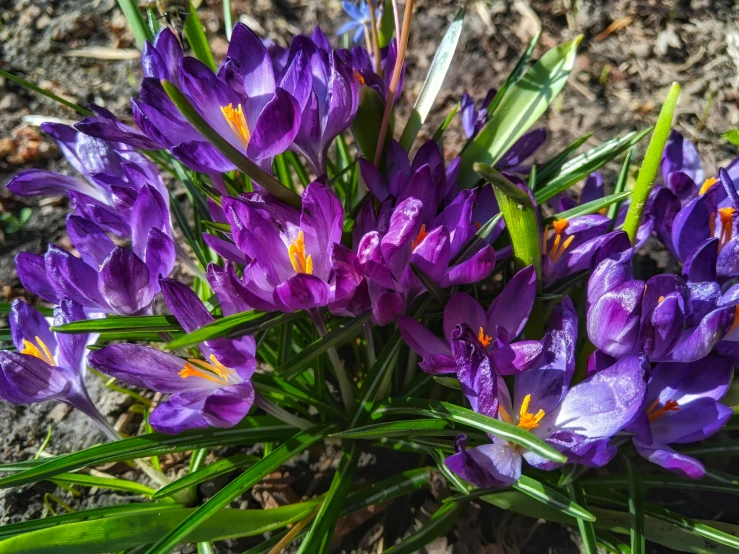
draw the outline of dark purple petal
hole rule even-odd
[[[654,440],[665,444],[678,443],[688,443],[700,441],[716,433],[729,419],[733,413],[732,409],[709,398],[699,398],[678,407],[678,411],[671,411],[651,422],[651,429]]]
[[[225,428],[231,427],[239,423],[249,412],[254,401],[255,393],[251,382],[247,381],[239,384],[222,388],[215,391],[206,398],[202,410],[204,415],[210,426]]]
[[[495,266],[496,258],[495,252],[491,246],[486,246],[467,260],[450,268],[440,283],[444,287],[454,285],[469,284],[476,283],[488,277],[492,272]]]
[[[27,341],[38,347],[37,339],[40,339],[48,348],[53,353],[57,350],[57,342],[55,336],[50,330],[50,324],[41,313],[20,299],[15,299],[12,304],[8,315],[9,323],[13,343],[18,351],[24,350],[24,341]]]
[[[158,286],[157,282],[159,278],[168,276],[174,267],[176,256],[174,243],[170,237],[164,233],[154,228],[149,231],[144,260],[149,273],[150,285],[153,294],[158,291]]]
[[[518,336],[522,331],[527,321],[533,305],[536,293],[536,272],[533,265],[521,270],[511,278],[504,288],[491,304],[486,315],[487,321],[486,328],[496,326],[505,328],[511,338]]]
[[[477,120],[477,112],[474,100],[466,91],[463,94],[461,101],[461,112],[463,131],[468,139],[473,137],[476,131],[475,127]]]
[[[678,132],[673,130],[667,143],[662,157],[661,166],[663,181],[667,183],[670,174],[675,171],[681,171],[692,179],[694,183],[703,184],[705,176],[699,153],[693,143],[686,139]]]
[[[362,179],[368,189],[375,197],[378,201],[382,202],[387,198],[389,193],[387,181],[373,164],[364,158],[360,158],[358,162]]]
[[[682,171],[674,171],[668,175],[665,183],[675,196],[682,202],[690,200],[698,191],[698,187],[691,177]]]
[[[130,250],[117,246],[103,265],[97,277],[97,287],[93,287],[95,291],[99,290],[105,298],[105,303],[117,313],[124,315],[132,315],[147,307],[151,302],[156,292],[150,286],[150,273],[145,263]]]
[[[718,254],[716,262],[716,268],[718,276],[733,278],[739,276],[739,236],[734,236],[723,245]]]
[[[389,229],[381,241],[381,253],[395,275],[395,268],[401,270],[405,268],[405,263],[396,256],[399,251],[417,237],[421,226],[421,215],[423,208],[423,203],[415,198],[408,198],[397,205],[391,216]]]
[[[84,334],[78,334],[58,333],[57,336],[58,349],[56,359],[58,365],[75,373],[76,375],[83,376],[86,370],[86,365],[84,361],[87,352],[86,347],[90,339],[90,335]],[[82,306],[68,299],[63,299],[60,305],[55,308],[54,313],[54,326],[61,326],[69,323],[86,319],[86,315]],[[84,385],[84,381],[82,379],[79,384]]]
[[[110,239],[98,225],[78,216],[70,215],[67,220],[67,230],[70,240],[87,264],[93,267],[101,265],[115,247],[115,243]]]
[[[68,298],[86,307],[98,308],[107,304],[97,287],[98,275],[97,271],[78,258],[51,244],[45,256],[45,263],[46,271],[49,281],[57,292],[60,298]]]
[[[170,311],[175,317],[186,332],[190,333],[199,328],[213,321],[213,317],[200,299],[191,288],[173,279],[161,279],[160,284],[163,298]]]
[[[594,303],[587,312],[587,324],[588,336],[593,344],[608,355],[618,358],[635,352],[638,348],[638,342],[640,327],[641,306],[644,289],[644,283],[640,281],[629,281],[595,298],[589,296]]]
[[[11,192],[21,197],[50,196],[63,195],[70,191],[78,191],[104,202],[105,198],[102,192],[87,182],[72,176],[68,176],[45,170],[35,169],[30,169],[17,173],[6,185]]]
[[[149,423],[155,431],[167,434],[174,434],[193,429],[204,429],[211,426],[203,411],[206,400],[213,391],[195,390],[175,394],[166,401],[158,405],[150,414]]]
[[[586,180],[580,195],[580,199],[579,203],[580,205],[603,198],[604,197],[603,180],[601,173],[596,171],[590,174]]]
[[[58,304],[60,300],[59,294],[50,282],[46,272],[45,260],[43,256],[26,252],[21,252],[16,257],[15,261],[17,274],[24,288],[30,292],[53,304]]]
[[[393,291],[384,291],[379,294],[376,299],[372,309],[373,313],[373,321],[376,325],[383,326],[393,321],[396,317],[402,313],[405,307],[405,297],[400,293]]]
[[[495,165],[499,170],[503,170],[516,167],[523,163],[528,158],[535,153],[541,145],[545,142],[547,135],[545,128],[540,128],[525,134],[514,143]]]
[[[465,480],[481,488],[506,487],[517,481],[521,474],[521,467],[522,461],[521,456],[515,448],[505,443],[483,445],[467,450],[466,445],[466,435],[460,435],[455,443],[456,454],[445,459],[445,463],[448,468]]]
[[[236,60],[240,66],[245,78],[244,87],[248,97],[259,97],[272,94],[275,89],[275,81],[272,62],[262,41],[252,30],[242,23],[237,23],[233,29],[227,57]]]
[[[409,262],[413,264],[432,280],[437,283],[441,282],[444,277],[451,256],[450,249],[450,239],[448,231],[443,227],[437,227],[425,236],[412,250]],[[403,284],[407,286],[411,283],[417,283],[417,278],[409,266],[404,273]]]
[[[639,454],[646,459],[676,474],[695,479],[699,479],[705,476],[705,469],[702,463],[691,457],[677,452],[664,444],[654,443],[647,445],[634,440],[634,444]]]
[[[286,151],[295,138],[300,128],[300,107],[296,99],[282,89],[277,87],[274,97],[266,103],[259,116],[253,129],[247,150],[247,155],[254,160],[269,158]]]
[[[473,410],[489,417],[497,417],[499,403],[497,381],[497,374],[485,349],[477,338],[477,334],[466,325],[458,325],[450,337],[452,356],[457,366],[457,375],[464,394]]]
[[[447,340],[451,340],[452,333],[458,325],[467,324],[473,331],[477,333],[481,330],[493,339],[495,338],[495,327],[489,326],[482,306],[474,299],[465,293],[455,293],[447,303],[444,310],[443,329],[444,335]]]
[[[731,305],[713,311],[703,318],[695,328],[684,330],[675,347],[667,354],[655,361],[689,362],[701,359],[708,355],[713,348],[730,330],[734,321],[735,309]]]
[[[271,301],[268,302],[250,293],[237,276],[234,267],[229,264],[224,269],[214,264],[209,264],[207,271],[207,275],[208,281],[214,292],[218,298],[223,312],[226,316],[255,309],[259,309],[265,311],[270,311],[274,310],[274,306]]]
[[[299,273],[280,284],[274,289],[274,303],[283,308],[283,311],[289,312],[318,307],[325,306],[329,303],[330,297],[330,287],[327,283],[318,277],[309,274]]]
[[[306,253],[311,256],[313,264],[313,274],[324,280],[328,281],[331,268],[330,257],[334,243],[341,243],[343,219],[343,209],[341,203],[330,188],[316,181],[308,185],[302,195],[302,213],[300,219],[300,227],[305,236]]]
[[[710,238],[701,243],[693,250],[685,261],[683,268],[683,276],[690,281],[698,282],[709,281],[715,281],[717,273],[718,246],[720,242],[715,238]]]
[[[436,335],[423,325],[412,318],[402,315],[398,317],[398,324],[401,335],[405,341],[413,351],[423,358],[433,355],[444,355],[451,356],[452,351],[448,341]]]
[[[380,235],[377,231],[373,231],[364,235],[359,244],[357,250],[358,261],[363,271],[366,276],[382,286],[391,289],[395,287],[395,283],[392,275],[382,254],[381,247],[381,239]]]
[[[153,140],[136,129],[126,125],[116,118],[100,117],[91,116],[86,118],[75,125],[75,128],[84,134],[110,141],[125,144],[135,148],[139,148],[147,150],[160,150],[164,145],[157,140]]]
[[[19,404],[31,403],[63,398],[75,377],[73,373],[62,368],[50,365],[36,357],[5,350],[1,350],[0,355],[0,397],[9,402]]]

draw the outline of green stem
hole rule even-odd
[[[255,400],[255,404],[266,412],[287,424],[302,430],[306,430],[314,426],[312,423],[304,419],[289,413],[270,401],[260,394],[256,393]]]
[[[332,346],[327,351],[328,356],[340,386],[343,403],[348,413],[351,413],[355,399],[352,385],[349,379],[343,364],[334,346]],[[328,332],[323,316],[319,309],[310,310],[311,317],[320,335],[325,336]]]

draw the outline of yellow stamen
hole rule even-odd
[[[524,398],[520,408],[518,427],[522,428],[528,431],[538,427],[540,421],[545,417],[545,412],[540,409],[535,415],[528,412],[531,399],[531,395],[527,394]]]
[[[412,240],[411,244],[412,250],[416,250],[415,249],[423,240],[428,234],[426,231],[426,224],[422,224],[416,239]]]
[[[664,301],[665,297],[664,296],[660,296],[658,299],[658,304],[660,304]]]
[[[487,348],[490,344],[492,340],[492,337],[485,334],[483,327],[480,327],[479,330],[478,339],[482,345],[482,346]]]
[[[607,215],[609,207],[608,209],[607,207],[599,210],[598,211],[599,214],[605,216]]]
[[[657,409],[659,402],[659,398],[652,403],[647,411],[647,415],[650,422],[654,421],[665,415],[666,413],[679,411],[679,405],[677,401],[673,400],[668,400],[662,408]]]
[[[312,274],[313,272],[313,264],[311,255],[306,255],[306,249],[304,233],[301,229],[298,233],[298,237],[288,246],[288,254],[293,267],[297,273]]]
[[[552,225],[554,229],[555,234],[551,250],[547,253],[547,235],[549,227],[548,225],[545,229],[542,244],[543,248],[542,249],[543,254],[548,256],[552,262],[557,263],[561,258],[574,240],[574,235],[569,236],[562,243],[562,238],[564,231],[569,227],[569,221],[565,219],[554,220]]]
[[[355,69],[354,74],[356,79],[360,86],[365,86],[365,80],[361,74],[357,71]]]
[[[21,354],[29,355],[37,358],[45,362],[50,365],[57,365],[55,359],[46,345],[37,335],[35,338],[37,345],[35,345],[29,341],[23,339],[23,349],[21,350]]]
[[[702,185],[699,191],[700,195],[704,194],[714,186],[718,181],[719,180],[715,177],[710,177],[712,178],[707,178]]]
[[[736,211],[733,207],[718,208],[720,224],[721,222],[721,228],[719,240],[719,251],[731,240],[733,232],[733,217]]]
[[[503,407],[503,406],[499,404],[498,412],[503,421],[507,423],[512,424],[512,419],[510,415]]]
[[[225,118],[232,130],[239,140],[244,148],[246,149],[248,146],[250,138],[250,132],[240,103],[236,109],[234,109],[232,103],[227,106],[221,106],[221,110]]]

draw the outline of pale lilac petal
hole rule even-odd
[[[481,488],[506,487],[517,481],[521,474],[522,457],[515,448],[507,444],[487,444],[466,450],[466,437],[462,434],[455,443],[455,449],[457,453],[445,459],[445,463],[449,469],[467,481]]]
[[[705,469],[702,463],[691,457],[677,452],[665,444],[655,443],[647,445],[634,440],[634,444],[639,454],[649,461],[658,465],[676,474],[695,479],[699,479],[705,476]]]

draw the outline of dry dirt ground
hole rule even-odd
[[[677,81],[684,86],[675,126],[697,143],[710,170],[732,159],[738,151],[719,136],[739,125],[739,9],[733,1],[675,0],[670,2],[622,0],[488,1],[469,1],[464,33],[435,110],[421,135],[435,129],[465,90],[478,99],[505,79],[533,34],[540,28],[544,31],[536,55],[557,44],[584,34],[574,75],[541,122],[550,132],[542,157],[591,131],[590,145],[654,123],[670,82]],[[100,59],[113,48],[118,58],[132,54],[133,40],[115,0],[0,0],[0,66],[82,105],[94,101],[128,119],[128,103],[141,77],[138,59]],[[427,548],[429,553],[496,554],[506,552],[578,552],[567,530],[485,508],[470,507],[450,534]],[[36,129],[43,117],[74,121],[75,113],[0,78],[0,184],[21,168],[38,167],[69,171],[53,143]],[[82,416],[55,405],[19,407],[0,404],[0,462],[27,459],[36,451],[51,425],[53,433],[46,451],[54,454],[78,450],[101,439]],[[23,294],[13,269],[13,256],[22,249],[41,253],[49,242],[67,244],[64,234],[65,203],[59,199],[30,203],[14,197],[0,189],[0,296],[8,300]],[[330,36],[345,18],[338,0],[232,0],[235,16],[262,34],[283,44],[292,33],[310,32],[318,22]],[[344,522],[336,552],[380,552],[433,511],[436,499],[419,494],[412,499],[413,514],[406,503],[386,507],[382,515]],[[418,0],[408,53],[408,73],[401,107],[400,122],[414,101],[442,34],[460,5],[452,0]],[[55,502],[43,500],[51,491],[76,508],[130,501],[125,495],[82,490],[79,498],[47,484],[0,495],[0,524],[48,514]],[[276,483],[291,482],[294,489],[303,492],[315,474],[331,467],[331,451],[314,451],[295,463],[294,476],[275,475]],[[131,400],[106,389],[97,377],[89,376],[90,389],[104,413],[112,419],[125,418]],[[203,0],[200,12],[218,57],[226,52],[220,1]],[[701,509],[700,516],[710,518],[725,510],[737,521],[732,508],[681,497],[673,499],[675,508]],[[369,478],[381,475],[394,464],[369,456],[362,471]],[[447,156],[453,156],[461,143],[461,127],[457,119],[446,136]],[[278,496],[276,487],[241,500],[246,505],[263,505]],[[15,233],[7,221],[30,205],[33,209],[27,223]],[[239,552],[250,542],[219,543],[220,552]],[[175,470],[181,466],[179,459],[164,460]],[[116,466],[108,471],[119,473],[127,470]],[[213,486],[201,492],[212,495]]]

